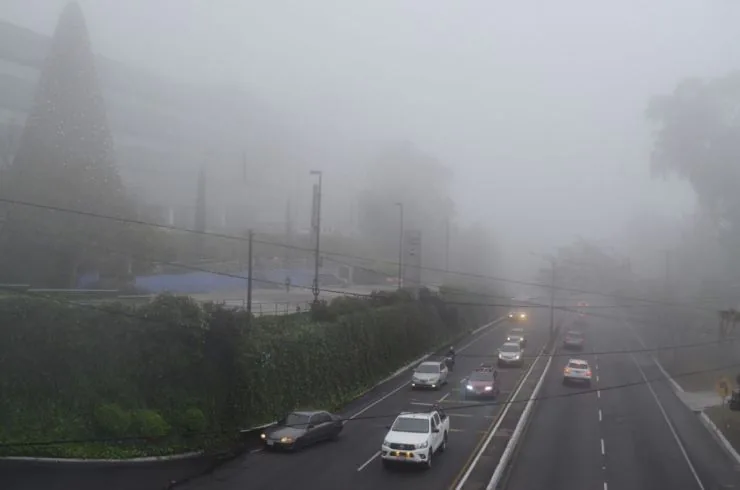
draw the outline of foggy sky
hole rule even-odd
[[[687,185],[649,180],[650,130],[644,116],[647,100],[653,94],[671,91],[678,81],[689,76],[718,76],[737,68],[740,58],[736,21],[740,18],[740,6],[732,0],[528,1],[372,0],[264,0],[81,0],[95,51],[117,60],[188,81],[239,84],[280,111],[323,144],[346,148],[386,138],[404,138],[444,160],[454,169],[457,207],[465,221],[482,220],[498,231],[503,251],[542,250],[570,241],[574,236],[610,238],[634,215],[645,213],[679,215],[693,207],[693,195]],[[49,34],[66,0],[2,0],[0,18]],[[331,177],[327,171],[327,195],[331,194]],[[342,166],[339,161],[327,163],[327,167]]]

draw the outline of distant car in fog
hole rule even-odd
[[[516,322],[523,322],[527,320],[528,316],[526,312],[521,310],[513,310],[509,312],[508,317],[509,321]]]
[[[505,342],[499,350],[497,363],[499,367],[510,365],[519,366],[523,366],[523,350],[520,341]]]
[[[519,341],[522,347],[526,347],[527,341],[526,337],[524,335],[524,329],[519,327],[510,330],[507,337],[507,342],[514,342]]]
[[[487,398],[494,398],[498,396],[500,391],[497,381],[498,374],[493,368],[486,366],[481,366],[468,376],[464,394],[465,399],[476,397]]]
[[[582,350],[585,343],[585,339],[583,333],[578,331],[571,330],[566,333],[563,340],[563,346],[565,349]]]
[[[563,378],[562,385],[568,385],[575,382],[583,383],[587,386],[591,386],[592,373],[587,361],[579,359],[570,359],[564,369],[563,374]]]

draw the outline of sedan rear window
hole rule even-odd
[[[588,369],[588,364],[579,362],[569,362],[568,367],[575,369]]]

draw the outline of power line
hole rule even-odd
[[[464,403],[443,408],[445,412],[462,411],[479,407],[494,406],[503,406],[517,404],[588,395],[598,392],[612,391],[650,384],[657,381],[665,381],[670,379],[663,375],[659,377],[642,379],[638,381],[618,384],[604,387],[593,388],[565,393],[547,395],[500,401],[496,400],[488,402]],[[38,441],[30,441],[15,443],[0,443],[0,448],[44,446],[104,442],[121,442],[138,440],[142,441],[151,440],[151,437],[127,437],[125,438],[114,438],[67,439]],[[738,368],[740,363],[734,363],[714,368],[690,371],[673,374],[672,379]],[[397,417],[398,412],[387,414],[361,416],[350,418],[342,418],[342,422],[356,422],[362,420],[368,420],[389,419]],[[252,428],[223,431],[211,431],[189,434],[190,436],[203,435],[222,435],[231,434],[235,435]],[[418,413],[426,413],[424,410]]]
[[[50,211],[62,212],[95,218],[116,221],[122,223],[147,226],[172,231],[190,233],[237,241],[248,241],[248,238],[221,233],[211,232],[155,223],[142,220],[118,217],[87,211],[83,211],[31,202],[0,197],[0,202],[8,204],[25,206]],[[606,297],[652,304],[669,306],[690,307],[684,303],[640,298],[560,286],[553,286],[555,290]],[[425,266],[420,266],[418,269],[441,273],[453,274],[468,277],[521,285],[539,287],[550,287],[540,283],[510,279],[497,276],[457,271],[445,271],[444,269]],[[254,243],[312,252],[309,248],[255,239]],[[365,261],[374,259],[343,253],[323,251],[321,255],[330,255]],[[374,260],[379,262],[397,266],[397,262],[385,260]],[[696,306],[690,306],[695,309],[704,309]],[[713,312],[716,310],[705,309]]]

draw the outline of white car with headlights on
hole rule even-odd
[[[576,382],[585,384],[586,386],[590,386],[592,377],[592,373],[589,365],[586,360],[574,359],[570,359],[564,369],[563,376],[563,385],[567,385]]]
[[[431,468],[435,453],[442,452],[446,449],[450,427],[449,418],[441,408],[434,406],[427,412],[402,412],[394,421],[385,437],[381,447],[380,455],[383,466],[387,468],[394,463],[407,463],[423,465],[427,468]]]
[[[514,328],[510,330],[507,336],[507,342],[519,342],[522,347],[526,347],[527,341],[524,335],[524,329],[519,327],[520,328]]]
[[[497,363],[499,367],[508,366],[522,366],[523,362],[523,350],[519,341],[515,341],[511,342],[507,342],[502,345],[498,352],[498,359]]]
[[[412,375],[411,385],[411,389],[429,388],[438,390],[443,384],[447,383],[449,372],[447,365],[444,361],[428,361],[420,364],[414,371]]]

